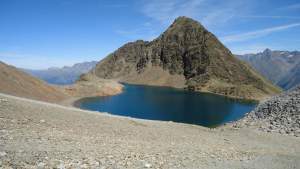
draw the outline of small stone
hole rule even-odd
[[[39,121],[41,122],[39,123],[45,123],[45,120],[43,119]]]
[[[0,102],[8,102],[8,100],[4,98],[2,98],[1,97]]]
[[[0,152],[0,157],[3,157],[7,155],[7,153],[5,152]]]
[[[87,164],[85,164],[81,165],[81,167],[82,169],[86,169],[89,168]]]
[[[286,132],[282,129],[280,129],[279,132],[280,134],[284,134]]]
[[[56,167],[59,169],[65,169],[65,167],[63,163],[61,163]]]
[[[111,159],[115,156],[110,155],[108,155],[107,158]]]
[[[153,166],[151,164],[147,163],[146,162],[144,166],[146,167],[144,168],[151,168]]]
[[[37,169],[44,169],[45,167],[45,163],[41,162],[37,164]]]
[[[95,166],[99,166],[101,164],[97,161],[95,162],[94,163]]]

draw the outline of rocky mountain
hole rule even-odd
[[[21,69],[27,73],[31,74],[33,76],[41,79],[51,84],[57,84],[61,85],[70,84],[74,83],[79,77],[82,74],[86,73],[92,69],[93,68],[94,68],[97,63],[96,61],[92,61],[90,62],[86,62],[74,64],[73,66],[65,66],[61,68],[49,68],[45,70],[39,70]]]
[[[265,77],[274,83],[286,89],[288,89],[294,86],[300,82],[292,79],[297,78],[291,71],[295,72],[297,68],[296,69],[296,65],[300,63],[300,52],[298,51],[288,52],[290,51],[273,51],[269,49],[267,49],[260,53],[254,54],[237,55],[238,58],[248,63],[252,66]],[[290,83],[289,85],[289,81],[290,79]],[[295,68],[294,70],[292,69]]]
[[[51,102],[58,102],[66,98],[67,97],[62,90],[59,89],[53,86],[51,86],[40,80],[27,74],[16,68],[12,66],[10,66],[0,61],[0,92],[3,93],[17,96],[29,98],[39,100]]]
[[[202,91],[225,95],[233,97],[256,99],[279,92],[279,89],[266,81],[249,66],[243,62],[235,58],[231,52],[211,33],[204,28],[200,23],[192,19],[185,17],[178,17],[166,31],[157,38],[150,42],[139,40],[135,42],[131,42],[126,44],[114,52],[98,63],[94,69],[90,73],[102,78],[111,79],[116,79],[123,82],[140,84],[169,86],[173,87],[186,88],[197,91]]]

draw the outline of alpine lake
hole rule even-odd
[[[114,96],[96,97],[84,98],[75,102],[75,106],[83,109],[102,112],[106,112],[115,115],[124,116],[142,119],[179,122],[184,123],[199,125],[207,127],[216,127],[229,122],[235,121],[242,118],[247,113],[254,109],[258,103],[247,100],[234,99],[223,96],[207,93],[189,91],[181,89],[177,89],[168,87],[160,87],[140,85],[124,84],[124,88],[122,93]]]

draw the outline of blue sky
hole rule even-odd
[[[241,54],[261,51],[267,48],[278,50],[300,50],[300,0],[294,0],[172,0],[112,0],[108,1],[96,0],[0,0],[0,60],[19,67],[38,69],[54,66],[58,67],[84,61],[100,60],[127,42],[139,39],[150,40],[156,37],[166,29],[177,16],[187,16],[199,21],[210,31],[216,35],[233,53]]]

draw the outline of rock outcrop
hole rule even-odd
[[[102,96],[115,95],[121,93],[123,88],[123,85],[117,82],[117,81],[99,78],[95,76],[88,74],[82,74],[75,84],[70,85],[66,85],[63,87],[66,93],[70,94],[69,95],[77,98],[86,97]]]
[[[249,66],[235,58],[231,52],[211,33],[204,28],[199,22],[186,17],[179,17],[174,22],[166,31],[157,38],[150,42],[140,40],[126,44],[102,60],[97,65],[90,73],[102,78],[111,79],[116,79],[123,82],[152,85],[156,85],[186,88],[197,91],[202,91],[225,95],[233,97],[254,99],[258,99],[279,92],[279,89],[266,81],[251,68]]]

